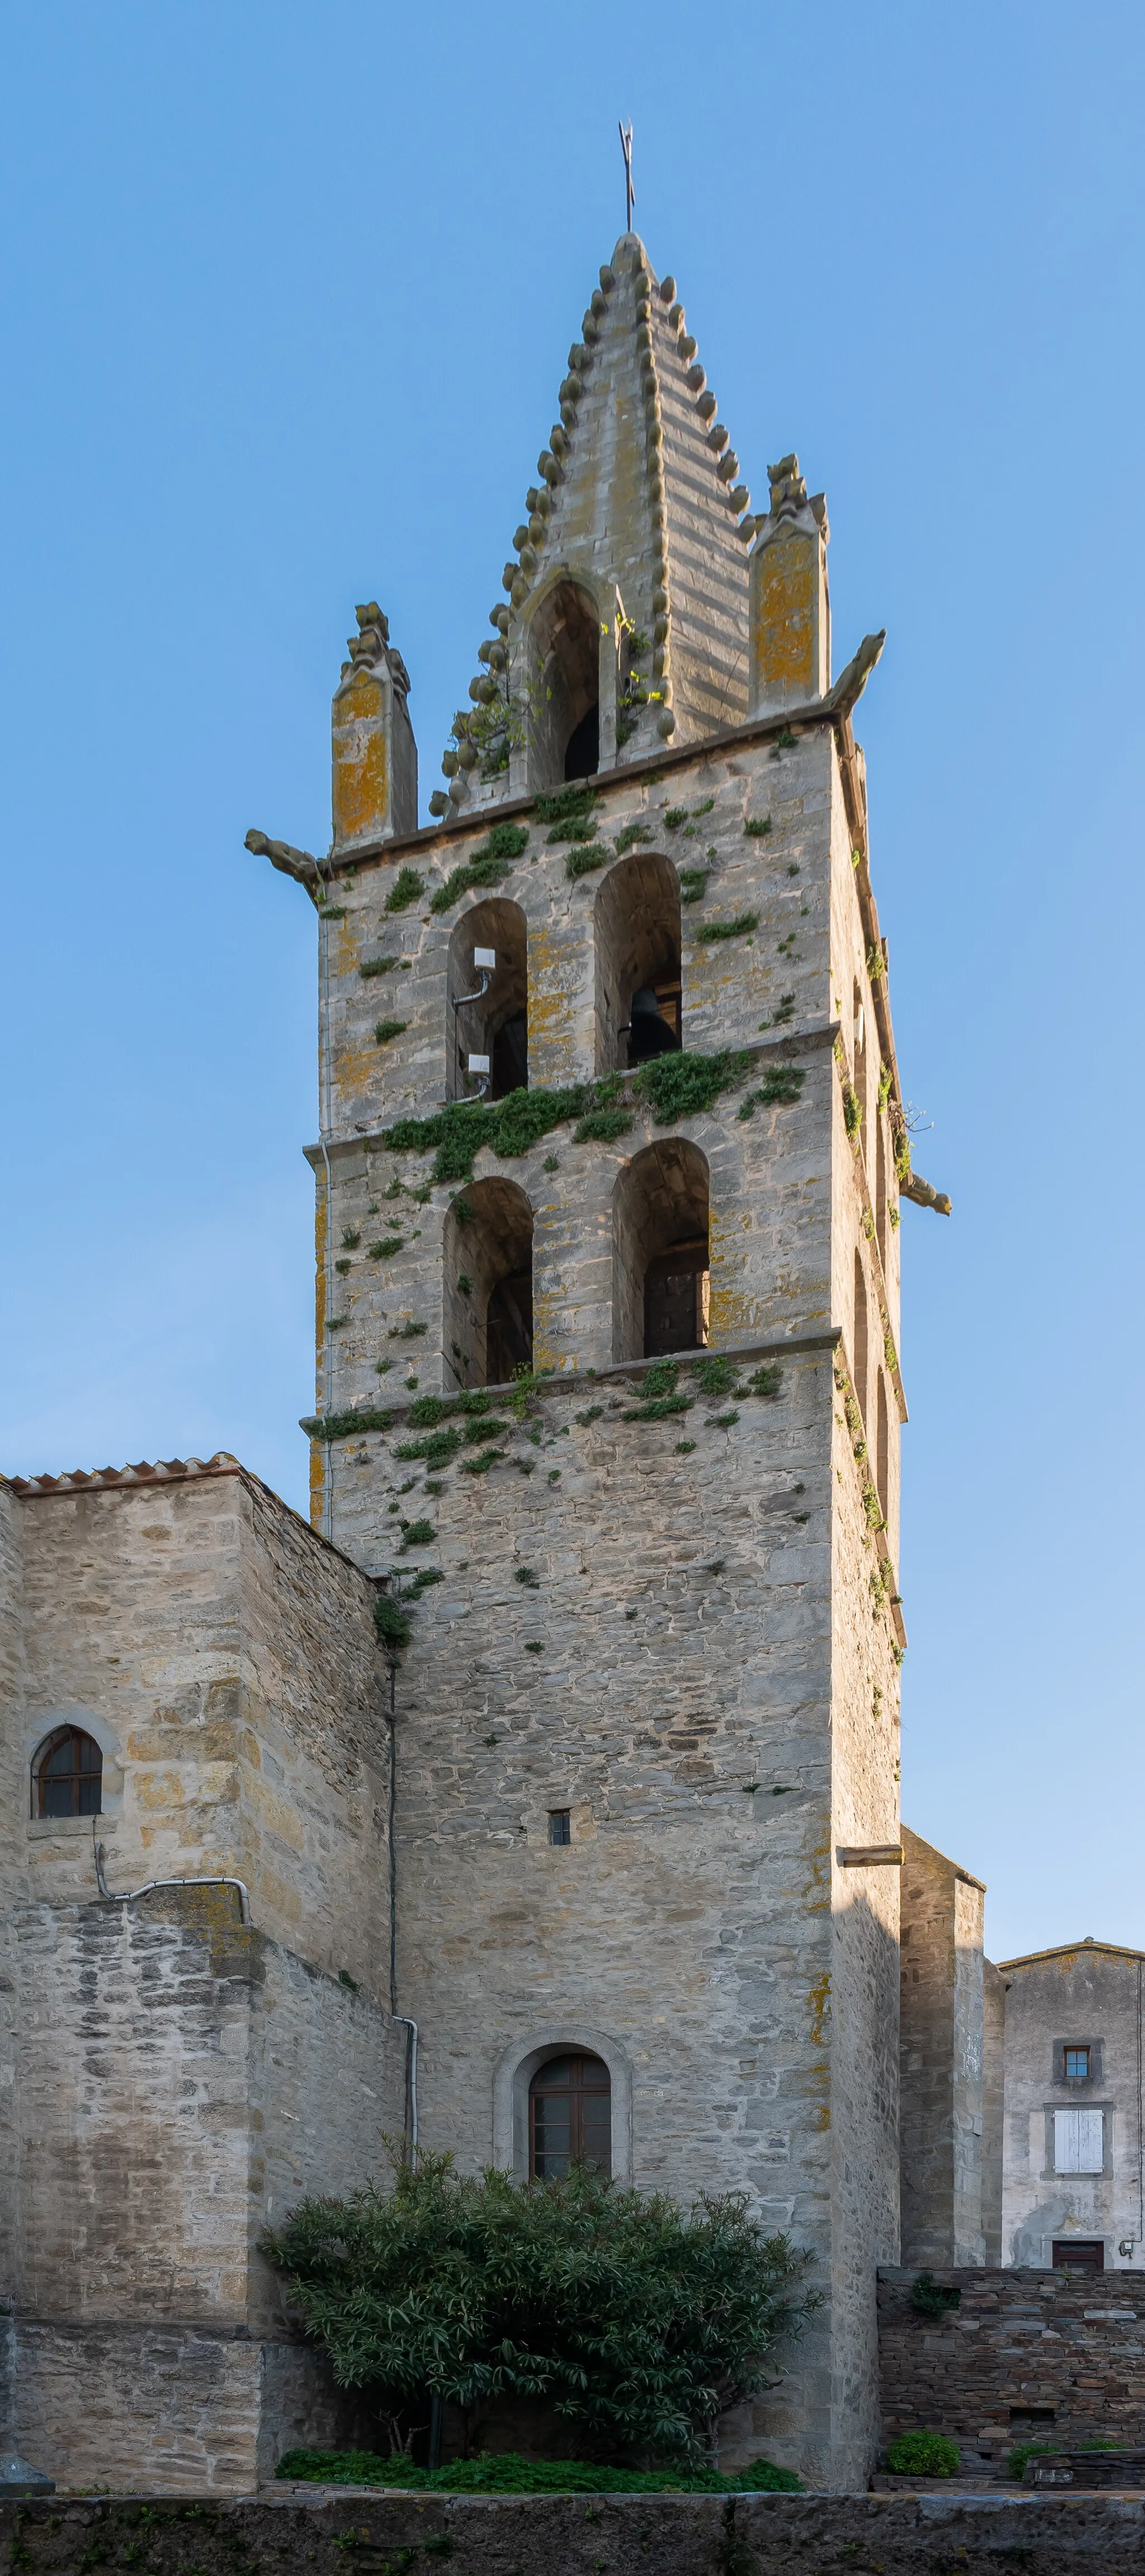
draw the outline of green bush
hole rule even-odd
[[[701,2197],[687,2213],[665,2195],[619,2188],[583,2166],[559,2181],[520,2184],[494,2168],[477,2177],[455,2175],[447,2156],[396,2162],[392,2191],[370,2186],[344,2201],[305,2199],[282,2229],[263,2238],[263,2250],[285,2278],[290,2304],[329,2357],[339,2385],[377,2389],[391,2414],[434,2395],[467,2411],[505,2398],[544,2407],[578,2427],[601,2455],[640,2450],[693,2472],[705,2463],[718,2414],[773,2380],[772,2347],[813,2305],[800,2285],[808,2257],[749,2217],[746,2196]]]
[[[530,2460],[517,2453],[481,2453],[433,2472],[415,2465],[403,2452],[384,2457],[370,2452],[326,2452],[296,2449],[283,2454],[276,2471],[277,2479],[331,2484],[387,2486],[446,2493],[606,2493],[804,2491],[797,2474],[760,2458],[736,2476],[722,2477],[716,2470],[636,2472],[582,2461]]]
[[[917,2431],[902,2434],[888,2446],[887,2457],[890,2470],[896,2474],[943,2478],[955,2475],[960,2467],[959,2445],[952,2439],[931,2431]]]

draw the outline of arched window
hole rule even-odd
[[[855,1393],[865,1424],[868,1419],[868,1308],[864,1267],[861,1252],[856,1248],[854,1259],[854,1330],[853,1363],[855,1375]]]
[[[709,1177],[706,1157],[690,1141],[675,1137],[659,1141],[634,1157],[618,1177],[613,1197],[613,1312],[615,1361],[706,1348],[708,1335],[709,1231]]]
[[[496,1176],[464,1186],[447,1213],[444,1237],[445,1281],[445,1358],[459,1387],[508,1383],[518,1366],[531,1366],[533,1346],[532,1287],[533,1210],[525,1192],[514,1183]]]
[[[102,1751],[92,1736],[72,1725],[57,1729],[39,1746],[32,1764],[32,1815],[46,1817],[95,1816],[101,1813]]]
[[[596,895],[594,929],[596,973],[596,1072],[623,1069],[652,1055],[681,1046],[681,908],[677,871],[662,857],[641,853],[620,860],[605,876]]]
[[[565,2177],[573,2164],[582,2163],[606,2177],[611,2173],[611,2086],[608,2068],[600,2058],[585,2054],[568,2054],[548,2060],[535,2072],[529,2088],[530,2177],[544,2180]]]
[[[453,1059],[450,1074],[450,1097],[464,1098],[477,1088],[466,1078],[470,1053],[490,1057],[489,1099],[496,1100],[528,1084],[527,1012],[527,924],[521,906],[500,897],[480,903],[462,915],[450,938],[448,975],[449,1012],[453,1027]],[[495,956],[495,966],[475,964],[475,958],[482,953]]]
[[[543,597],[530,627],[530,766],[532,787],[542,789],[595,775],[599,767],[600,626],[593,598],[578,585],[568,580],[559,582]]]

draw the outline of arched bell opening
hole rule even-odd
[[[705,1156],[690,1141],[676,1137],[658,1141],[633,1158],[617,1179],[613,1201],[613,1277],[614,1361],[704,1349],[708,1340],[709,1276],[709,1167]]]
[[[468,1074],[470,1056],[489,1058],[488,1087],[483,1096],[495,1101],[528,1084],[527,1012],[527,926],[524,911],[512,901],[497,898],[482,902],[463,914],[451,935],[448,966],[448,1006],[452,1027],[448,1097],[481,1096],[482,1073]]]
[[[619,861],[604,877],[595,900],[596,1072],[627,1068],[657,1054],[681,1047],[681,911],[678,879],[674,867],[664,857],[638,852]]]
[[[570,579],[557,583],[540,602],[529,632],[530,786],[536,790],[550,790],[568,781],[591,777],[598,772],[600,755],[600,622],[592,595]]]
[[[459,1387],[508,1383],[518,1366],[532,1366],[532,1275],[533,1209],[524,1191],[515,1183],[497,1176],[466,1185],[449,1208],[444,1227],[445,1296],[445,1358],[447,1371]]]

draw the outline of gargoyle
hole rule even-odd
[[[244,846],[255,855],[267,856],[274,867],[304,885],[316,901],[323,888],[323,873],[319,862],[309,853],[278,840],[272,840],[262,832],[252,829],[246,833]]]
[[[886,629],[863,639],[858,651],[823,700],[824,708],[845,716],[849,716],[881,654],[886,638]]]

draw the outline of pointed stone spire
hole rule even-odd
[[[581,759],[586,769],[622,767],[665,742],[692,743],[748,713],[748,545],[755,532],[747,493],[670,276],[657,281],[638,235],[622,235],[592,297],[560,391],[560,418],[552,428],[503,579],[510,603],[490,612],[495,637],[481,646],[468,709],[460,710],[443,766],[451,787],[430,800],[435,812],[557,786]]]

